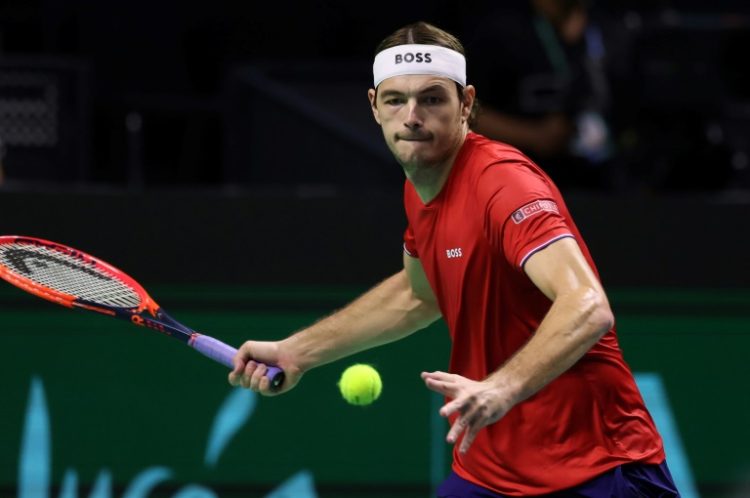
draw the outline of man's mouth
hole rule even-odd
[[[402,141],[419,142],[431,140],[429,136],[397,136],[398,140]]]

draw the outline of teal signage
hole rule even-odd
[[[42,379],[36,376],[32,379],[26,412],[19,458],[18,485],[18,498],[51,498],[51,448],[53,437],[50,427],[50,415]],[[227,397],[217,412],[209,435],[204,462],[207,467],[216,467],[223,450],[235,434],[250,420],[257,402],[257,395],[250,391],[235,388]],[[176,478],[183,481],[185,476],[178,476],[169,466],[153,466],[144,469],[133,477],[121,498],[147,498],[155,487]],[[269,494],[265,498],[317,498],[311,473],[302,470],[290,478]],[[102,468],[94,482],[89,498],[113,498],[111,470]],[[217,494],[208,487],[195,483],[184,484],[171,498],[218,498]],[[72,468],[65,471],[58,498],[78,498],[78,472]]]

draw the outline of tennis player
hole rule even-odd
[[[404,202],[408,221],[404,236],[404,268],[344,308],[279,342],[246,341],[237,353],[230,383],[273,396],[261,362],[277,364],[288,373],[282,392],[292,389],[309,369],[404,337],[443,317],[450,331],[452,346],[449,372],[423,372],[425,385],[448,398],[439,413],[451,421],[447,442],[455,443],[452,472],[440,488],[439,497],[553,496],[558,497],[678,497],[666,463],[662,442],[618,346],[613,315],[589,252],[556,186],[538,166],[515,148],[470,132],[476,90],[467,83],[464,49],[455,36],[422,22],[401,28],[378,45],[374,62],[374,83],[368,94],[372,112],[384,135],[386,143],[405,172]]]

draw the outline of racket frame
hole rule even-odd
[[[177,339],[227,367],[233,368],[231,357],[237,350],[211,337],[199,333],[177,321],[169,315],[155,302],[141,285],[126,273],[110,264],[81,251],[47,240],[23,236],[0,236],[0,247],[7,244],[29,244],[67,255],[101,271],[122,282],[136,293],[141,300],[138,307],[117,307],[89,301],[42,285],[22,276],[0,264],[0,277],[17,287],[40,298],[71,309],[78,308],[126,320],[135,325],[147,328]],[[268,366],[268,375],[274,387],[279,387],[284,379],[283,371],[276,366]]]

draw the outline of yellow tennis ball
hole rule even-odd
[[[351,404],[360,406],[369,405],[380,396],[382,389],[382,382],[379,374],[372,366],[364,364],[356,364],[345,369],[338,383],[339,388],[344,399]]]

